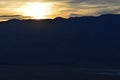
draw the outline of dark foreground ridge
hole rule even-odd
[[[21,20],[13,19],[5,22],[1,22],[0,25],[0,64],[3,65],[54,65],[75,66],[86,66],[103,67],[107,66],[112,67],[119,67],[120,65],[120,15],[106,14],[107,15],[102,15],[98,17],[75,17],[66,19],[58,17],[54,19],[36,20]]]
[[[1,22],[0,25],[0,80],[120,80],[120,15],[106,14],[108,15],[102,15],[98,17],[77,17],[66,19],[58,17],[54,19],[34,20],[21,20],[13,19],[5,22]]]

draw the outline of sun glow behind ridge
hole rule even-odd
[[[46,16],[50,14],[50,4],[44,3],[34,2],[30,2],[32,3],[27,3],[18,9],[19,12],[24,16],[30,16],[31,19],[42,19],[48,17]]]

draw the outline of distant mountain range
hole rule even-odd
[[[82,65],[105,66],[109,65],[112,66],[116,66],[114,67],[120,66],[120,15],[110,14],[106,14],[100,16],[94,17],[90,16],[84,17],[72,17],[67,19],[59,17],[58,17],[54,19],[31,20],[21,20],[13,19],[8,21],[2,22],[0,22],[0,64],[3,65],[7,64],[12,65],[12,64],[21,65],[42,65],[40,64],[49,65],[65,65],[78,66]]]

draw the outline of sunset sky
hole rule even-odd
[[[15,18],[20,19],[39,19],[50,18],[54,18],[60,16],[58,17],[63,17],[67,18],[68,17],[85,16],[94,16],[102,14],[106,14],[110,13],[119,14],[120,12],[120,0],[0,0],[0,21],[2,21]]]

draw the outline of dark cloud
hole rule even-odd
[[[78,17],[82,16],[82,15],[74,13],[72,13],[68,16],[74,17]]]
[[[32,18],[30,16],[26,16],[18,15],[1,15],[0,18],[3,19],[8,19],[6,20],[11,19],[27,19]]]
[[[84,2],[97,3],[119,3],[120,1],[120,0],[72,0],[68,2],[73,3],[79,3]]]
[[[104,9],[97,12],[97,14],[116,14],[120,12],[120,8],[116,8],[118,9],[111,10],[107,10],[105,9],[104,11]]]
[[[73,12],[69,15],[72,16],[85,16],[86,15],[87,16],[94,15],[109,14],[115,14],[120,12],[120,0],[72,0],[68,2],[68,6],[69,5],[73,6],[71,8],[74,10],[78,10],[75,12]]]
[[[21,15],[1,15],[0,17],[21,17]]]

